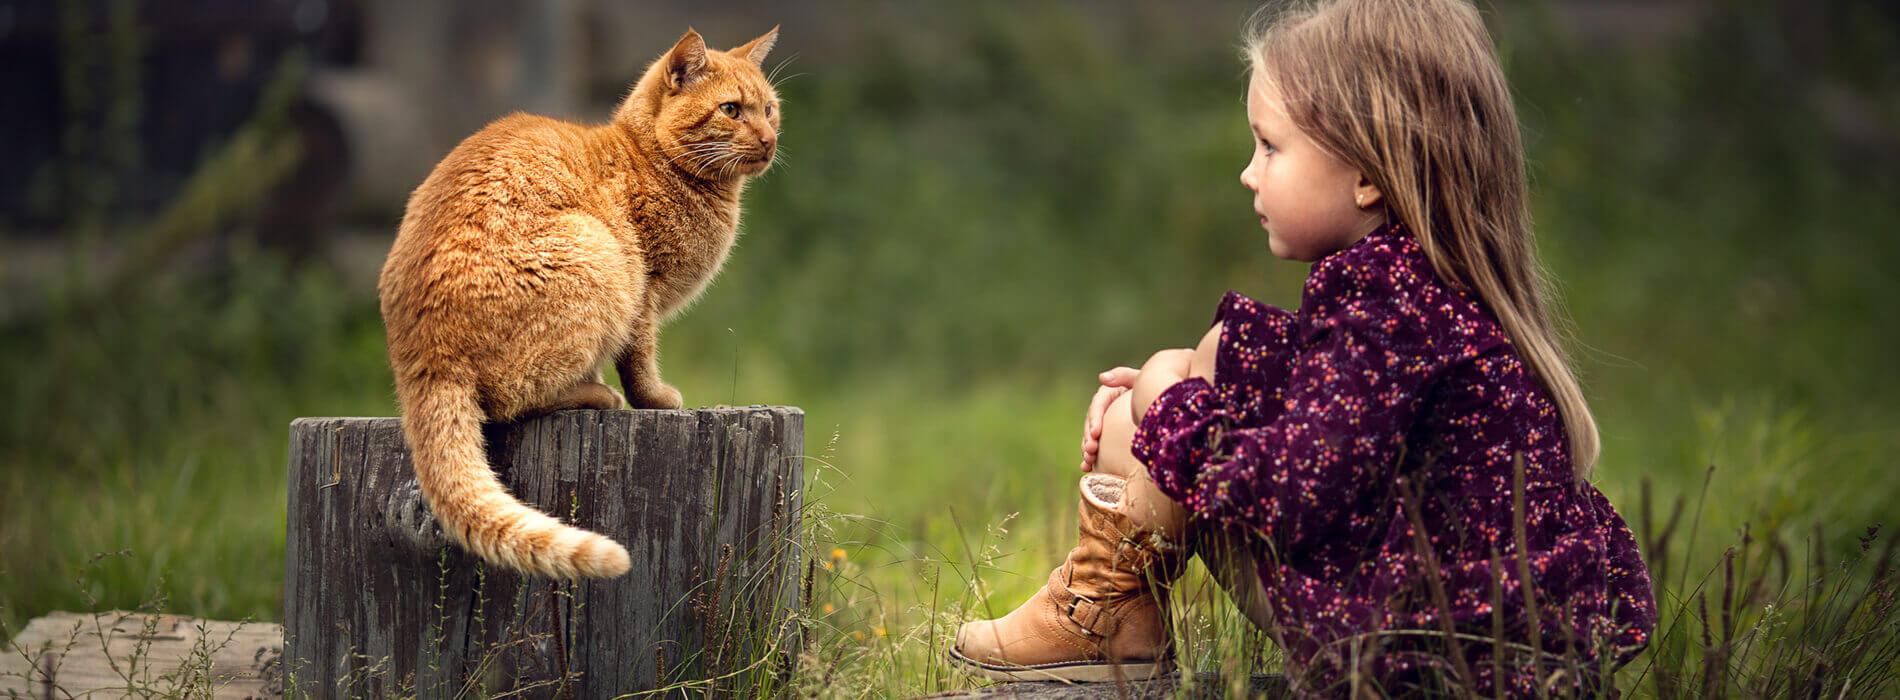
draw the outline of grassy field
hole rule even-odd
[[[881,697],[965,687],[940,659],[956,620],[1006,611],[1026,597],[1072,543],[1076,441],[1095,371],[1196,339],[1225,288],[1295,307],[1304,266],[1272,260],[1235,179],[1248,147],[1233,33],[1247,8],[1211,27],[1149,9],[1087,22],[1061,6],[1022,11],[981,4],[962,10],[916,10],[934,31],[867,41],[860,60],[787,69],[785,161],[748,193],[747,232],[718,285],[665,335],[663,366],[691,404],[793,403],[807,410],[813,541],[825,564],[811,614],[820,639],[801,678],[810,694]],[[1846,9],[1831,60],[1803,63],[1772,20],[1738,14],[1667,45],[1604,50],[1568,41],[1537,5],[1508,4],[1493,17],[1530,142],[1540,245],[1574,320],[1574,348],[1606,442],[1596,481],[1632,522],[1665,580],[1665,638],[1619,680],[1645,694],[1823,690],[1900,693],[1890,668],[1897,647],[1892,580],[1874,577],[1900,509],[1891,456],[1900,445],[1900,376],[1891,366],[1900,331],[1896,171],[1842,140],[1810,95],[1821,84],[1867,96],[1890,128],[1900,107],[1894,76],[1876,69],[1897,47]],[[295,264],[237,241],[209,258],[166,266],[105,297],[96,291],[113,270],[90,261],[97,241],[149,230],[123,215],[109,234],[73,236],[72,268],[6,319],[0,347],[0,620],[11,629],[45,611],[148,606],[221,619],[277,619],[282,581],[286,425],[297,416],[394,414],[373,292],[322,263]],[[1273,669],[1275,659],[1203,582],[1179,623],[1191,664],[1209,670]]]

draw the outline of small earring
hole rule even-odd
[[[1355,195],[1355,204],[1359,205],[1363,205],[1364,194],[1360,193]]]

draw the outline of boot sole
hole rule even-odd
[[[982,663],[963,655],[953,646],[949,651],[950,659],[961,671],[994,680],[1013,681],[1058,681],[1074,683],[1089,683],[1151,680],[1172,673],[1172,663],[1168,660],[1115,663],[1099,661],[1089,661],[1028,665]]]

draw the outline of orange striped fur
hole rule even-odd
[[[693,301],[719,271],[737,235],[743,185],[770,165],[778,143],[778,98],[759,67],[777,37],[777,29],[730,51],[713,50],[692,30],[646,71],[608,123],[589,126],[521,113],[502,118],[466,139],[444,158],[412,195],[378,285],[404,431],[423,494],[448,535],[481,559],[520,571],[559,578],[619,576],[631,566],[625,548],[606,537],[562,523],[517,501],[500,483],[487,463],[480,425],[569,408],[679,408],[682,396],[658,376],[657,331],[662,322]],[[628,399],[603,383],[600,365],[613,361]]]

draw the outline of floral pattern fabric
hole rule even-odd
[[[1297,315],[1231,292],[1222,301],[1214,321],[1223,325],[1213,382],[1190,378],[1156,398],[1139,424],[1133,448],[1161,489],[1210,527],[1244,536],[1253,548],[1276,629],[1305,690],[1321,692],[1350,676],[1392,685],[1420,681],[1428,672],[1464,674],[1481,694],[1529,694],[1563,668],[1559,683],[1589,686],[1606,663],[1624,662],[1647,642],[1656,620],[1649,575],[1626,524],[1597,489],[1574,478],[1567,434],[1556,406],[1489,310],[1470,293],[1443,283],[1409,230],[1395,223],[1314,264]],[[1524,552],[1515,534],[1515,463],[1523,464]],[[1501,652],[1488,642],[1500,627],[1511,644]],[[1542,666],[1527,652],[1534,621]],[[1525,605],[1525,570],[1535,605]],[[1458,634],[1446,642],[1446,622]]]

